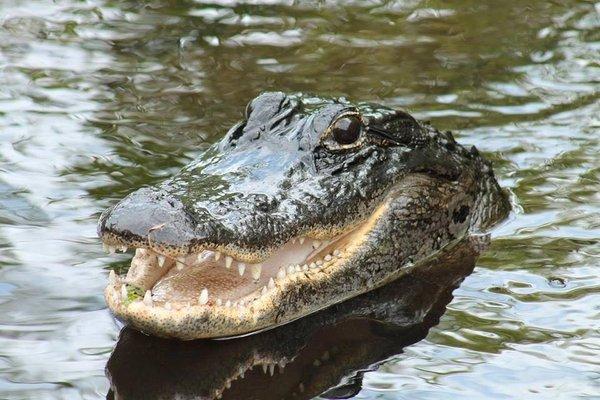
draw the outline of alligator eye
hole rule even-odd
[[[342,145],[346,145],[351,144],[357,141],[360,137],[361,132],[362,128],[362,124],[360,120],[357,116],[345,116],[336,120],[331,127],[331,133],[333,137],[336,142]]]

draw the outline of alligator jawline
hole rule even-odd
[[[106,291],[107,299],[117,305],[145,315],[152,320],[168,314],[170,318],[177,314],[182,319],[188,316],[197,316],[207,312],[224,314],[234,318],[272,304],[272,297],[306,281],[316,280],[328,276],[334,271],[345,267],[352,255],[358,250],[386,207],[382,204],[367,220],[330,240],[316,240],[303,237],[291,240],[279,248],[266,260],[259,264],[244,263],[222,253],[208,250],[182,257],[170,258],[156,253],[151,249],[137,248],[127,275],[123,277],[111,271]],[[126,246],[120,246],[121,250],[126,251]],[[109,248],[109,252],[113,252],[115,248]]]

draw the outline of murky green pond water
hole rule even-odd
[[[364,373],[354,386],[357,398],[376,399],[555,399],[600,398],[600,3],[579,0],[338,2],[235,1],[15,0],[0,2],[0,399],[92,399],[105,397],[110,386],[103,370],[120,331],[107,311],[101,294],[114,259],[103,254],[94,229],[99,212],[135,188],[161,180],[182,166],[239,119],[247,101],[262,90],[304,91],[374,101],[404,108],[443,129],[452,129],[461,142],[475,145],[492,159],[502,184],[513,191],[519,208],[511,219],[493,231],[493,245],[456,292],[439,323],[421,340]],[[263,384],[278,385],[278,374]]]

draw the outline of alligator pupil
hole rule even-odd
[[[353,143],[359,139],[361,128],[361,124],[359,120],[355,117],[344,117],[337,120],[334,124],[332,131],[334,139],[340,144],[344,145]]]

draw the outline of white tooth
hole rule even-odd
[[[225,307],[231,307],[231,305],[232,305],[230,300],[227,300],[225,304]]]
[[[302,382],[301,384],[300,382],[299,386],[299,390],[302,394],[304,392],[305,388]]]
[[[321,266],[323,265],[323,261],[321,260],[317,260],[319,261],[316,261],[317,266]]]
[[[326,361],[328,360],[330,356],[328,351],[327,351],[322,355],[321,359],[322,361]]]
[[[320,247],[321,243],[320,241],[316,240],[314,240],[312,245],[315,250],[317,248]]]
[[[341,254],[340,250],[336,249],[335,251],[334,249],[333,255],[337,257],[339,257]]]
[[[307,271],[308,269],[308,265],[306,264],[305,263],[302,267],[303,272],[304,271]]]
[[[172,310],[172,307],[170,302],[166,302],[168,303],[165,303],[164,307],[166,308],[164,309],[171,310]]]
[[[216,303],[217,306],[221,306],[222,304],[222,300],[219,298],[217,298]]]
[[[315,359],[313,363],[313,364],[315,367],[319,367],[321,365],[321,361],[319,359]]]
[[[274,278],[270,278],[268,284],[268,288],[271,289],[275,288],[275,283],[273,279]]]
[[[127,246],[121,246],[120,248],[121,252],[125,253],[127,250]]]
[[[294,266],[290,264],[290,266],[289,264],[287,268],[287,272],[288,274],[292,274],[296,271],[295,270]]]
[[[261,294],[264,295],[266,294],[268,290],[266,286],[263,286],[262,291],[261,289]]]
[[[277,274],[277,279],[281,279],[285,278],[286,274],[286,272],[285,267],[280,267],[280,268]]]
[[[270,376],[273,376],[274,374],[275,364],[269,364],[268,369],[269,367],[269,372]]]
[[[121,288],[121,295],[123,299],[126,299],[127,297],[128,292],[127,294],[127,292],[126,285],[122,285]]]
[[[225,267],[229,269],[230,268],[233,261],[232,257],[228,256],[226,256],[225,259]]]
[[[136,256],[145,256],[146,254],[146,250],[142,248],[137,248],[136,251]]]
[[[104,252],[108,253],[109,251],[109,246],[107,244],[103,243],[102,242],[102,247]]]
[[[328,254],[324,257],[325,261],[330,261],[332,260],[332,256]]]
[[[159,267],[163,267],[165,262],[165,256],[162,255],[158,255],[157,260],[158,258],[158,261]]]
[[[295,237],[293,238],[292,238],[290,242],[292,243],[290,244],[295,244],[297,239]]]
[[[311,269],[315,269],[317,267],[316,263],[312,262],[309,266]]]
[[[267,367],[268,368],[267,364],[262,364],[262,369],[264,374],[265,373],[266,375],[267,371]]]
[[[152,304],[153,304],[150,290],[147,290],[145,293],[143,300],[143,303],[147,306],[152,306]]]
[[[238,263],[238,271],[240,276],[243,276],[245,269],[246,266],[245,263]]]
[[[178,271],[179,271],[183,270],[184,266],[184,264],[178,259],[176,263],[176,267]]]
[[[294,268],[295,270],[295,272],[301,272],[301,266],[298,264],[296,264]]]
[[[217,251],[214,252],[214,257],[215,261],[218,261],[220,259],[221,255],[221,253]]]
[[[108,250],[109,254],[114,254],[116,251],[116,247],[114,246],[108,246]]]
[[[205,287],[201,292],[199,298],[199,303],[202,305],[204,305],[208,303],[209,295],[208,291]]]
[[[244,372],[243,367],[239,367],[239,377],[243,379],[245,376],[245,370]]]
[[[251,268],[251,272],[253,279],[257,280],[260,279],[262,269],[262,265],[260,264],[253,264]]]
[[[304,243],[305,239],[305,237],[301,237],[298,239],[300,244],[302,245]]]
[[[230,381],[226,381],[225,386],[227,389],[231,388],[231,383]]]
[[[117,281],[117,279],[116,274],[114,270],[110,270],[109,275],[109,284],[114,285]]]

